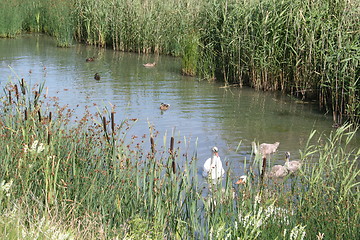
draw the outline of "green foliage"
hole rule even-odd
[[[18,1],[2,0],[3,4],[0,10],[0,37],[12,37],[24,30],[32,32],[45,32],[56,37],[59,46],[66,47],[71,46],[73,40],[103,47],[108,46],[116,50],[146,53],[169,54],[183,57],[183,73],[191,75],[196,75],[209,80],[217,79],[227,84],[249,85],[257,89],[286,91],[302,99],[318,99],[320,110],[332,112],[334,123],[342,124],[348,120],[357,125],[360,123],[359,65],[360,53],[360,2],[353,0],[341,0],[331,1],[317,0],[311,1],[289,0],[276,1],[242,0],[197,1],[135,0],[81,0],[59,1],[54,0]]]
[[[1,1],[0,16],[0,37],[14,37],[22,31],[22,20],[23,22],[22,15],[23,9],[18,1],[4,0]]]
[[[183,68],[182,70],[183,74],[191,76],[195,76],[197,72],[197,64],[199,60],[198,58],[199,58],[198,54],[199,54],[198,50],[199,42],[198,36],[195,34],[191,34],[186,38],[184,39],[182,59],[183,63],[182,62]]]
[[[0,233],[10,239],[47,239],[53,237],[67,239],[161,239],[165,237],[171,239],[308,239],[323,235],[332,239],[359,239],[358,223],[360,219],[359,204],[359,175],[358,160],[360,156],[360,148],[349,148],[355,133],[349,131],[350,126],[341,127],[328,136],[319,135],[315,145],[316,132],[311,133],[308,144],[301,154],[302,168],[298,174],[287,178],[282,182],[267,180],[263,184],[255,173],[249,170],[247,184],[234,187],[232,171],[227,172],[224,184],[202,183],[198,180],[198,160],[181,151],[180,144],[169,153],[165,147],[157,147],[156,131],[151,132],[155,142],[153,151],[146,149],[143,143],[148,141],[146,134],[140,139],[126,135],[135,120],[127,119],[108,123],[105,119],[111,119],[111,111],[106,109],[96,114],[86,113],[73,122],[72,111],[55,104],[48,104],[49,99],[41,99],[43,84],[30,87],[22,80],[17,83],[8,83],[3,92],[7,94],[0,98],[3,111],[0,115],[0,212]],[[251,159],[252,169],[257,165],[256,159]],[[176,169],[171,167],[174,160]]]

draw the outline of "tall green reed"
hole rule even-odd
[[[13,1],[5,0],[1,2],[2,6],[0,10],[0,37],[14,37],[22,31],[22,27],[23,19],[22,14],[24,9],[22,8],[20,3],[17,1]]]
[[[0,30],[2,36],[14,36],[24,30],[34,32],[44,32],[57,38],[59,46],[70,46],[73,40],[103,47],[111,47],[115,50],[149,53],[168,54],[183,57],[183,73],[211,80],[218,79],[227,85],[234,84],[251,86],[257,89],[286,91],[304,100],[317,99],[321,110],[331,112],[335,123],[340,125],[348,120],[355,124],[359,124],[359,75],[358,71],[359,59],[359,30],[360,6],[358,1],[350,0],[324,1],[320,0],[312,1],[286,0],[246,1],[232,0],[210,1],[166,1],[162,0],[150,1],[130,1],[126,0],[100,1],[82,0],[62,1],[44,0],[16,2],[4,0],[4,5]]]
[[[258,173],[248,170],[249,181],[246,185],[234,186],[234,174],[229,170],[222,184],[209,184],[198,177],[199,160],[178,142],[169,145],[173,140],[164,137],[162,147],[154,129],[142,137],[126,135],[136,119],[117,120],[112,113],[116,110],[106,108],[94,114],[88,111],[81,116],[74,116],[72,110],[51,101],[42,92],[44,85],[28,86],[23,79],[17,79],[5,86],[0,104],[4,110],[0,115],[0,136],[2,143],[0,147],[0,181],[12,182],[10,197],[0,198],[3,213],[8,213],[20,205],[27,210],[20,215],[26,216],[22,226],[28,231],[27,225],[35,226],[41,218],[49,220],[60,219],[66,225],[79,230],[79,239],[89,237],[104,239],[136,236],[157,238],[164,237],[173,239],[192,238],[209,239],[234,238],[253,239],[276,238],[293,239],[296,232],[298,239],[313,238],[320,233],[335,239],[341,236],[358,239],[357,221],[352,222],[348,219],[359,220],[359,210],[356,203],[359,199],[359,172],[357,163],[360,153],[359,149],[350,149],[349,145],[356,132],[349,132],[349,127],[340,128],[329,136],[320,136],[315,145],[310,145],[310,140],[315,138],[315,133],[311,134],[308,146],[302,152],[303,169],[295,176],[289,177],[282,182],[266,181],[260,185]],[[152,148],[146,146],[151,138]],[[251,164],[256,164],[256,160],[251,159]]]
[[[12,199],[3,204],[4,210],[12,208],[10,203],[26,204],[28,222],[33,214],[51,218],[54,212],[70,225],[77,223],[83,232],[91,231],[90,235],[105,238],[120,236],[159,236],[159,232],[170,238],[275,238],[281,236],[287,240],[291,232],[300,231],[300,238],[305,230],[307,238],[313,238],[320,232],[332,238],[342,236],[357,239],[356,222],[348,224],[348,219],[358,220],[358,180],[359,172],[356,166],[359,150],[346,149],[354,133],[348,133],[348,128],[340,128],[329,137],[319,136],[318,146],[308,146],[301,155],[305,167],[298,176],[286,179],[282,185],[268,182],[263,186],[259,186],[258,176],[250,170],[250,180],[246,186],[232,186],[233,174],[229,171],[223,185],[208,186],[197,178],[197,156],[183,158],[183,148],[176,145],[170,155],[166,146],[162,148],[153,134],[154,150],[145,148],[150,136],[135,138],[126,134],[134,120],[112,120],[111,109],[94,114],[87,112],[74,123],[69,120],[73,118],[72,111],[55,103],[49,106],[42,93],[43,85],[29,86],[20,79],[5,88],[1,103],[4,110],[0,117],[2,143],[1,147],[1,180],[9,182],[13,179]],[[345,58],[348,48],[338,51],[338,45],[331,45],[330,40],[341,36],[330,32],[334,23],[332,17],[325,24],[319,19],[326,19],[326,12],[317,1],[304,6],[299,2],[282,1],[278,3],[254,1],[245,6],[245,2],[229,1],[212,2],[203,9],[190,1],[161,4],[157,2],[135,3],[115,1],[111,3],[112,15],[100,12],[92,13],[102,6],[103,2],[88,2],[95,5],[87,13],[82,1],[75,4],[76,23],[82,23],[82,18],[89,19],[89,25],[76,25],[76,38],[98,45],[111,44],[120,50],[182,54],[189,59],[191,72],[196,67],[204,76],[222,78],[229,83],[235,79],[241,84],[249,83],[258,88],[270,89],[280,87],[301,94],[308,94],[312,87],[314,77],[322,77],[322,103],[338,106],[344,104],[347,97],[351,100],[351,111],[357,112],[357,96],[349,93],[357,93],[357,81],[345,74],[347,67],[351,66],[350,73],[356,76],[356,58]],[[54,17],[53,26],[61,22],[59,13],[49,11],[44,20]],[[192,16],[198,17],[196,24],[207,26],[197,31],[193,30]],[[89,230],[85,221],[95,221],[93,229]],[[190,48],[185,52],[180,51],[182,44],[189,44]],[[44,29],[55,32],[57,28],[44,24]],[[105,19],[111,19],[111,31],[107,30]],[[331,57],[326,56],[330,48],[336,50]],[[337,96],[332,94],[337,89],[345,89]],[[192,6],[186,15],[184,6]],[[349,32],[349,42],[355,33]],[[98,21],[94,26],[91,22],[92,18]],[[177,168],[173,172],[173,160]],[[169,28],[159,27],[166,23]],[[291,86],[287,79],[292,79]]]

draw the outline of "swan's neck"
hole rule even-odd
[[[219,156],[217,152],[213,153],[211,160],[211,164],[213,164],[215,160],[215,158],[217,158]]]
[[[286,160],[285,158],[286,163],[289,163],[290,159],[290,155],[286,155]]]
[[[254,154],[258,154],[258,151],[257,146],[255,142],[252,142],[252,146]]]

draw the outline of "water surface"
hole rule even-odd
[[[258,92],[248,88],[223,88],[221,83],[211,83],[194,78],[181,75],[181,63],[179,59],[167,56],[145,55],[119,52],[79,44],[69,48],[58,48],[52,38],[39,35],[28,35],[15,39],[0,39],[1,88],[10,80],[15,81],[16,75],[33,84],[45,81],[49,96],[59,97],[60,103],[75,109],[77,114],[81,114],[87,104],[93,112],[106,106],[110,108],[111,104],[116,106],[116,119],[138,118],[138,121],[132,129],[131,134],[141,136],[149,133],[149,122],[160,134],[156,141],[158,146],[164,145],[162,135],[173,136],[183,143],[175,145],[191,155],[196,151],[199,158],[199,170],[203,163],[211,154],[210,150],[212,146],[218,146],[223,163],[228,162],[237,175],[241,175],[244,171],[242,167],[244,159],[250,160],[251,141],[274,143],[280,141],[279,151],[272,158],[275,163],[283,163],[284,151],[290,151],[294,160],[299,156],[299,150],[304,148],[310,132],[315,129],[320,132],[328,133],[331,129],[331,118],[318,112],[315,104],[300,104],[286,95],[276,92]],[[161,102],[171,103],[170,109],[164,113],[158,109]],[[154,61],[158,64],[153,68],[146,68],[141,64]],[[94,73],[99,73],[101,77],[100,81],[94,80]],[[85,59],[94,56],[96,61],[86,63]],[[187,148],[184,144],[186,138]]]

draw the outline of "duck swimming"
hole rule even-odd
[[[161,103],[160,106],[160,110],[163,110],[164,111],[169,109],[170,105],[171,104]]]
[[[154,63],[146,63],[142,65],[145,67],[154,67],[156,64],[156,62],[152,62]]]
[[[203,166],[203,174],[202,172],[203,177],[207,177],[212,179],[215,180],[219,178],[222,178],[225,172],[222,166],[222,163],[218,153],[218,149],[217,147],[213,147],[212,150],[212,156],[206,160]]]
[[[93,57],[88,57],[90,58],[86,58],[86,62],[92,62],[96,59]]]
[[[100,75],[97,73],[95,73],[94,78],[96,80],[100,80]]]

